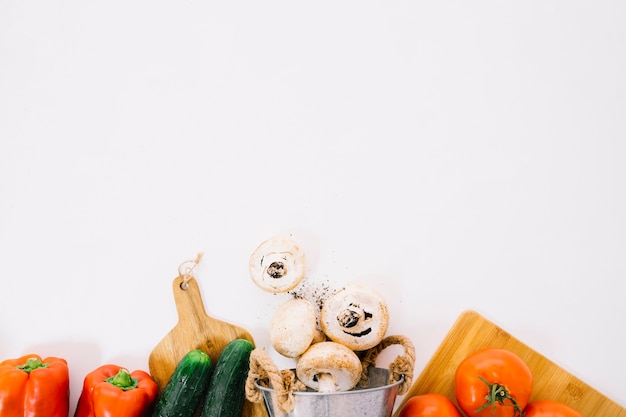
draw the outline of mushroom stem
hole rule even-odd
[[[336,391],[336,385],[335,378],[329,373],[320,373],[315,377],[317,377],[318,387],[318,392],[328,393]]]

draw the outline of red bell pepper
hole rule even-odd
[[[142,417],[150,415],[158,392],[158,387],[156,383],[148,373],[137,369],[131,373],[126,369],[117,365],[109,364],[95,369],[86,376],[75,414],[75,417]]]
[[[34,353],[14,359],[8,359],[0,362],[0,417],[67,417],[69,412],[69,372],[66,359],[51,357],[44,359]]]

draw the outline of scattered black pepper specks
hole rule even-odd
[[[315,282],[315,283],[305,279],[300,285],[288,293],[296,299],[304,299],[310,302],[321,311],[322,308],[327,299],[336,291],[331,286],[328,280],[321,282]]]

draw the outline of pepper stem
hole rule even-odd
[[[105,381],[123,390],[128,390],[136,388],[138,383],[137,379],[132,377],[128,370],[124,368],[121,368],[115,376],[107,378]]]
[[[45,363],[40,360],[41,359],[35,358],[30,358],[22,365],[17,366],[16,368],[24,371],[27,373],[29,373],[35,369],[47,367],[50,363]]]
[[[523,410],[516,402],[515,398],[511,397],[506,387],[497,383],[490,383],[482,377],[478,376],[481,381],[487,385],[488,389],[488,393],[485,397],[486,402],[482,406],[475,410],[476,414],[490,406],[493,407],[493,413],[495,413],[498,404],[502,406],[511,406],[515,409],[513,416],[523,417]],[[504,403],[507,399],[510,403]]]

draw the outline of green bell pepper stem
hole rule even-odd
[[[138,384],[138,380],[132,377],[128,370],[123,368],[121,368],[115,376],[107,378],[105,381],[123,390],[128,390],[136,388]]]
[[[49,363],[45,363],[40,360],[41,359],[33,358],[28,358],[25,364],[15,367],[18,369],[25,371],[26,373],[30,373],[32,371],[36,369],[48,367]]]

